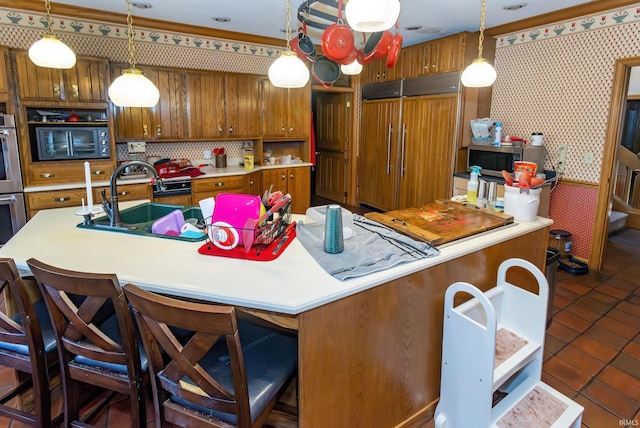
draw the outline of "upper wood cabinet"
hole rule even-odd
[[[115,114],[115,127],[116,141],[121,142],[137,139],[148,141],[175,140],[184,138],[186,134],[185,113],[184,75],[182,71],[168,68],[138,66],[145,76],[151,80],[160,91],[160,98],[158,104],[152,108],[142,107],[120,107],[114,106]],[[124,65],[113,65],[112,70],[112,79],[118,78],[123,69],[129,67]]]
[[[310,89],[310,85],[297,89],[277,88],[272,85],[268,79],[261,79],[262,101],[262,133],[265,140],[269,139],[273,140],[284,139],[308,139],[310,135],[311,117],[310,106],[311,100]]]
[[[11,74],[8,66],[10,62],[9,57],[9,52],[8,48],[4,47],[0,47],[0,102],[10,102],[11,100],[10,91],[11,93],[11,87],[8,76],[12,75]]]
[[[12,53],[19,99],[22,104],[35,104],[55,106],[75,106],[102,105],[108,101],[107,94],[107,89],[109,82],[109,60],[104,58],[84,57],[77,57],[76,65],[68,70],[53,69],[36,66],[29,58],[27,51],[13,51]]]
[[[387,57],[383,57],[385,58],[373,60],[363,68],[362,77],[362,83],[371,83],[395,80],[402,78],[402,64],[400,60],[394,67],[387,67]]]
[[[259,80],[257,76],[238,74],[225,74],[202,71],[188,71],[186,75],[187,121],[188,138],[193,139],[244,138],[255,139],[260,137]]]

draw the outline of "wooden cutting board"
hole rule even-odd
[[[379,213],[374,212],[364,214],[365,217],[383,224],[415,239],[427,242],[432,245],[439,245],[512,223],[513,223],[513,216],[487,209],[481,209],[450,201],[443,200],[417,207]]]

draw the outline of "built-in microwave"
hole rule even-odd
[[[481,174],[491,176],[502,177],[502,169],[512,173],[514,172],[514,162],[519,161],[525,161],[537,163],[537,172],[544,172],[545,151],[543,146],[524,146],[520,145],[506,146],[480,145],[472,144],[468,147],[467,160],[467,171],[470,172],[472,166],[480,166],[482,169]]]
[[[34,126],[31,130],[31,134],[35,147],[36,161],[67,160],[110,158],[111,154],[110,142],[108,129],[106,126],[86,125],[73,125],[69,126]]]

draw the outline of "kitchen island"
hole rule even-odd
[[[290,326],[298,329],[299,349],[298,402],[300,427],[402,427],[417,426],[431,419],[439,391],[444,291],[454,281],[467,281],[483,289],[492,288],[498,265],[507,258],[516,257],[527,259],[542,269],[545,265],[548,230],[553,221],[544,218],[504,227],[442,246],[439,255],[343,282],[328,276],[297,240],[292,241],[279,258],[270,262],[257,262],[201,255],[197,250],[204,242],[187,242],[76,228],[82,219],[74,214],[77,207],[39,211],[0,251],[0,257],[12,257],[23,275],[29,274],[26,260],[32,257],[58,267],[83,271],[116,273],[122,283],[130,282],[149,290],[172,295],[234,305],[248,309],[267,318],[271,315],[290,320]],[[528,286],[532,282],[523,277],[511,282]],[[121,203],[123,209],[141,202]]]

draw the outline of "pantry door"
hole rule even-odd
[[[350,131],[350,94],[341,93],[317,92],[314,98],[314,123],[316,143],[316,168],[315,195],[341,203],[346,203],[348,184],[348,170],[349,154],[348,147]]]

